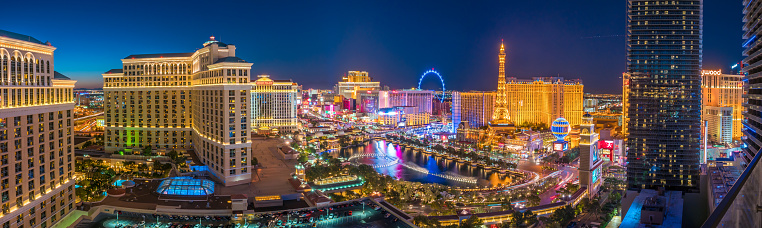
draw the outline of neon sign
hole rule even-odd
[[[601,140],[599,141],[599,145],[598,147],[602,149],[613,149],[614,142],[612,141],[614,140]]]
[[[702,74],[702,76],[707,75],[720,75],[722,74],[721,69],[719,70],[714,71],[712,70],[702,70],[701,76]]]

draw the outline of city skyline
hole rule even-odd
[[[428,2],[382,5],[374,3],[312,3],[291,7],[276,3],[228,4],[231,9],[223,23],[218,20],[196,20],[192,23],[179,24],[171,29],[155,21],[167,21],[194,11],[198,4],[183,4],[169,11],[171,3],[156,3],[148,12],[136,12],[134,17],[123,18],[115,17],[108,11],[94,9],[127,7],[116,2],[80,5],[44,5],[38,10],[61,20],[44,20],[20,16],[23,11],[6,13],[7,26],[2,29],[28,35],[64,50],[56,53],[60,72],[78,81],[77,88],[98,88],[102,82],[100,73],[118,66],[108,59],[120,59],[132,54],[181,52],[202,48],[197,44],[212,35],[227,43],[241,44],[242,50],[238,55],[251,62],[253,75],[268,74],[278,78],[290,78],[308,88],[328,89],[348,70],[369,71],[375,80],[394,88],[412,88],[422,72],[433,67],[442,73],[448,89],[463,91],[476,90],[494,90],[497,62],[493,57],[501,39],[505,40],[507,56],[506,77],[523,78],[557,76],[582,79],[587,86],[585,93],[618,93],[621,88],[604,85],[619,84],[619,77],[625,70],[624,39],[626,18],[622,11],[626,3],[605,1],[593,7],[567,2],[548,4],[533,2],[511,3],[507,5],[479,4],[464,6],[451,3],[435,4]],[[728,24],[740,24],[742,5],[707,1],[705,7],[718,9],[705,14],[704,69],[726,69],[740,59],[741,32]],[[424,89],[437,89],[439,82],[424,80]],[[411,15],[415,20],[398,17],[392,15]],[[97,27],[117,27],[113,30],[93,29]],[[73,23],[81,24],[75,28],[64,26]],[[117,26],[128,23],[134,26],[124,27]],[[475,75],[482,79],[469,81]],[[10,2],[10,7],[22,3]],[[390,17],[379,22],[378,17]],[[739,42],[720,42],[731,39]]]

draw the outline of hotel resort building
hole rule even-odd
[[[579,125],[582,123],[583,108],[583,85],[581,80],[566,80],[560,77],[535,77],[532,79],[519,79],[510,77],[506,79],[505,90],[510,120],[518,126],[524,123],[542,123],[549,126],[556,119],[560,117],[567,119],[572,126]]]
[[[73,89],[76,82],[54,71],[54,52],[56,48],[49,43],[44,43],[32,37],[11,32],[0,30],[0,184],[2,188],[0,195],[2,214],[0,221],[3,227],[51,227],[72,211],[75,200],[74,182],[73,121],[74,98]]]
[[[235,56],[236,45],[221,43],[212,37],[195,52],[183,53],[141,54],[128,56],[122,60],[122,68],[110,70],[104,74],[105,148],[106,152],[137,150],[148,147],[161,152],[176,150],[193,151],[214,179],[228,186],[249,183],[251,179],[251,141],[248,135],[251,127],[250,111],[251,87],[249,80],[251,64]]]
[[[730,144],[735,139],[739,140],[742,136],[743,124],[742,126],[744,108],[743,103],[744,86],[743,75],[729,74],[724,74],[719,70],[703,70],[701,74],[702,78],[702,127],[708,128],[708,138],[716,142]]]
[[[273,129],[281,131],[291,131],[298,130],[299,126],[297,115],[298,97],[298,85],[290,80],[274,80],[270,79],[269,75],[260,75],[258,80],[253,83],[251,93],[251,97],[252,129],[261,132],[268,132]]]

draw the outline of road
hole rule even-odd
[[[554,188],[552,188],[545,192],[540,195],[541,200],[540,205],[552,203],[552,201],[558,193],[555,191],[561,188],[567,183],[572,182],[578,177],[578,173],[576,168],[571,166],[561,166],[557,167],[561,172],[560,176],[562,181]]]

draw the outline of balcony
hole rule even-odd
[[[758,227],[762,222],[762,206],[758,203],[762,200],[760,192],[762,191],[762,168],[758,165],[762,154],[758,151],[754,157],[726,195],[704,223],[701,228],[728,227]]]

